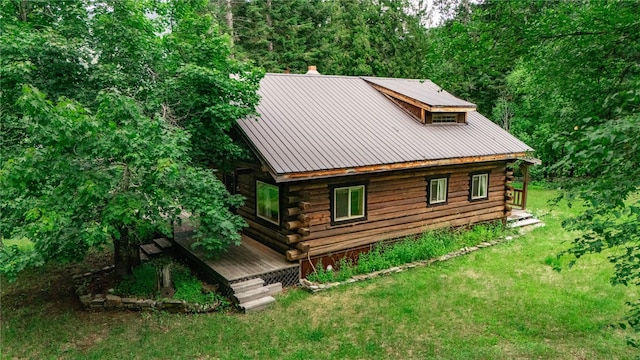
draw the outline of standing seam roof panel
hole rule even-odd
[[[318,152],[313,146],[313,137],[305,132],[299,131],[299,121],[297,115],[290,112],[288,107],[271,107],[271,104],[266,104],[264,108],[269,109],[270,113],[269,119],[280,116],[280,118],[287,121],[277,123],[279,134],[290,132],[289,138],[290,137],[296,138],[302,140],[298,143],[303,146],[299,149],[298,158],[306,159],[312,162],[315,167],[323,167],[328,161],[321,152]],[[288,169],[290,171],[301,168],[298,166],[289,166]],[[285,103],[287,99],[279,99],[279,103]],[[307,148],[311,146],[311,150]]]
[[[336,111],[343,109],[342,113],[346,121],[341,124],[347,132],[341,137],[343,141],[348,141],[358,144],[359,150],[365,150],[366,153],[374,158],[369,160],[368,163],[372,160],[378,163],[384,163],[388,157],[384,152],[374,153],[371,149],[372,143],[365,140],[375,137],[375,133],[371,131],[371,126],[365,126],[370,124],[359,124],[352,120],[360,113],[364,113],[365,110],[361,103],[356,103],[351,106],[345,106],[326,108],[327,115],[338,116],[342,115]],[[370,89],[355,87],[351,87],[347,89],[340,87],[334,96],[330,97],[331,101],[335,101],[335,97],[342,99],[348,98],[349,91],[365,91]],[[373,118],[369,118],[370,121],[376,120]],[[349,136],[349,140],[344,138]],[[399,155],[396,152],[396,157]]]
[[[261,116],[259,120],[240,120],[238,124],[254,147],[275,172],[280,174],[430,160],[489,155],[510,154],[531,151],[529,147],[475,111],[468,112],[468,124],[422,124],[414,117],[359,77],[267,74],[261,83],[260,94],[262,98],[256,110]],[[423,91],[425,96],[432,96],[438,89],[434,83],[400,79],[381,79],[390,87],[402,88],[408,86],[413,91]]]
[[[333,149],[336,161],[344,159],[347,164],[350,159],[357,167],[367,163],[366,157],[360,153],[361,147],[358,140],[353,138],[353,128],[351,128],[352,121],[347,110],[339,114],[332,111],[338,107],[342,108],[341,98],[336,96],[342,89],[342,87],[350,84],[340,84],[333,93],[325,87],[324,81],[318,79],[321,83],[322,91],[317,93],[317,97],[313,99],[319,103],[335,105],[333,106],[323,106],[314,111],[322,118],[333,118],[337,121],[325,122],[326,126],[322,126],[323,132],[330,136],[331,139],[338,143],[337,149]],[[314,123],[315,126],[321,123]]]
[[[300,103],[301,107],[298,109],[313,109],[315,118],[311,121],[305,122],[305,126],[315,134],[315,142],[312,142],[316,147],[326,149],[332,149],[331,156],[334,163],[339,160],[347,161],[347,163],[360,164],[363,160],[352,147],[350,143],[342,141],[339,137],[341,133],[330,127],[333,123],[327,123],[327,126],[323,126],[324,122],[320,120],[330,117],[326,113],[327,106],[319,107],[316,104],[330,103],[325,97],[326,90],[321,86],[317,86],[320,90],[302,99]],[[338,124],[344,123],[344,118],[336,118]]]

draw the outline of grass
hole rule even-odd
[[[555,196],[553,191],[533,188],[529,198],[529,207],[543,219],[548,226],[536,229],[524,237],[429,267],[416,269],[311,295],[298,289],[289,290],[278,298],[274,307],[264,312],[248,315],[221,313],[202,315],[183,315],[123,313],[86,313],[68,307],[58,311],[45,296],[20,307],[20,296],[24,288],[55,290],[46,288],[55,268],[25,273],[15,285],[2,282],[2,335],[0,345],[2,358],[36,358],[91,359],[116,358],[147,359],[215,359],[435,358],[440,359],[630,359],[638,357],[638,351],[625,345],[625,332],[608,326],[625,315],[624,301],[639,298],[637,289],[610,285],[611,266],[602,255],[584,258],[570,270],[552,271],[553,262],[566,263],[566,259],[554,260],[556,255],[575,235],[561,230],[560,222],[577,209],[564,206],[550,208],[545,201]]]

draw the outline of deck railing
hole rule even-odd
[[[513,196],[512,205],[518,207],[523,208],[524,202],[523,204],[524,196],[524,190],[522,189],[515,189],[514,187],[513,192]]]

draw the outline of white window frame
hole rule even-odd
[[[441,178],[435,178],[429,179],[429,204],[432,205],[446,203],[448,195],[448,177],[443,177]],[[441,186],[444,186],[444,198],[437,198],[441,191],[435,191],[436,198],[434,201],[433,196],[434,194],[433,189],[433,185],[434,181],[438,183],[438,190],[439,190]]]
[[[432,116],[432,123],[435,124],[442,124],[457,123],[457,114],[455,113],[433,113]]]
[[[354,185],[356,186],[337,187],[333,189],[333,222],[339,222],[357,219],[364,218],[366,213],[366,192],[365,185]],[[349,215],[345,217],[337,217],[337,201],[336,194],[338,190],[343,190],[345,189],[349,189],[347,206]],[[351,192],[355,189],[362,189],[363,196],[362,197],[362,215],[355,215],[355,216],[351,214]]]
[[[280,214],[279,193],[279,187],[276,185],[268,183],[258,180],[256,180],[256,215],[260,218],[276,225],[280,225]],[[260,214],[260,199],[261,201],[259,189],[260,186],[264,186],[274,188],[277,190],[278,194],[277,209],[276,207],[277,213],[277,221],[275,221],[271,218],[264,215]],[[273,210],[270,207],[269,210]]]
[[[471,177],[470,196],[471,200],[475,200],[486,199],[488,198],[488,193],[489,173],[481,173],[479,174],[473,174]],[[479,194],[475,196],[474,195],[475,192],[479,192],[480,189],[475,189],[474,186],[476,182],[473,180],[478,179],[478,185],[479,187],[483,178],[484,180],[484,194]]]

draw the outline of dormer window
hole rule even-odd
[[[457,114],[453,113],[437,113],[432,115],[432,123],[434,124],[449,123],[456,123],[458,122],[457,118]]]
[[[366,77],[365,79],[369,84],[388,98],[393,101],[423,124],[467,124],[467,113],[475,111],[476,107],[474,104],[457,98],[443,90],[428,80],[395,79],[373,78]]]
[[[454,124],[458,123],[462,124],[466,123],[466,112],[436,112],[424,111],[424,124]]]

